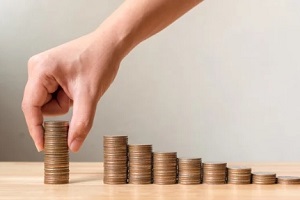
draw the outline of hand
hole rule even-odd
[[[91,128],[93,121],[97,104],[100,98],[108,88],[116,76],[122,57],[118,47],[118,43],[109,36],[99,30],[92,33],[67,43],[34,56],[28,60],[28,81],[26,85],[22,105],[22,107],[30,133],[34,141],[38,151],[43,150],[43,116],[52,115],[59,115],[67,113],[73,104],[73,115],[70,123],[68,140],[69,148],[74,152],[78,151]]]
[[[127,0],[109,17],[105,20],[95,32],[32,57],[29,61],[28,66],[28,81],[25,89],[22,107],[30,133],[39,152],[43,149],[43,115],[57,115],[66,113],[73,104],[73,114],[69,130],[69,136],[68,140],[69,148],[73,151],[78,151],[91,128],[97,104],[100,98],[111,84],[117,73],[121,60],[137,45],[144,40],[163,29],[203,0],[189,0],[185,1],[177,0]]]

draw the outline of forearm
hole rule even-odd
[[[121,51],[122,57],[129,53],[132,48],[133,48],[141,42],[146,39],[165,28],[166,27],[177,19],[202,1],[203,0],[126,0],[114,13],[103,22],[96,32],[101,32],[103,37],[103,33],[107,39],[112,41],[111,43],[117,44]]]
[[[68,112],[69,108],[73,105],[73,111],[72,118],[69,129],[68,140],[69,148],[73,151],[78,151],[92,126],[96,108],[99,100],[112,82],[116,75],[121,61],[130,50],[147,38],[163,29],[203,0],[126,0],[113,14],[104,21],[98,29],[91,33],[69,42],[36,55],[31,58],[28,63],[28,81],[25,88],[22,106],[28,127],[38,151],[42,151],[44,144],[43,115],[60,115]]]

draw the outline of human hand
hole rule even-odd
[[[43,149],[43,115],[57,115],[67,113],[70,107],[73,103],[73,114],[69,129],[69,136],[68,140],[69,148],[73,151],[78,151],[88,133],[91,128],[97,104],[100,98],[108,88],[116,75],[121,61],[134,47],[144,40],[155,34],[167,26],[203,0],[190,0],[186,1],[176,0],[154,0],[150,1],[146,0],[127,0],[109,17],[104,21],[96,31],[92,33],[32,57],[28,63],[28,81],[26,85],[22,105],[22,107],[30,133],[39,152]]]
[[[22,107],[30,133],[38,151],[43,150],[43,116],[59,115],[67,113],[73,104],[73,113],[69,129],[68,146],[74,152],[78,151],[91,128],[93,121],[97,104],[100,98],[108,88],[116,76],[122,57],[118,41],[105,33],[106,32],[96,31],[77,39],[41,53],[30,58],[28,64],[28,81],[25,88]]]

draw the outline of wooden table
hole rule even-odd
[[[43,163],[5,162],[0,162],[0,199],[85,199],[163,199],[220,199],[224,200],[263,199],[283,199],[285,200],[300,199],[300,185],[256,185],[252,184],[248,185],[208,185],[204,184],[194,185],[153,185],[133,185],[129,184],[123,185],[104,185],[102,180],[103,174],[103,167],[102,163],[70,163],[70,184],[62,185],[44,185],[43,180]],[[300,176],[300,163],[266,163],[262,164],[252,163],[238,163],[252,167],[253,171],[270,171],[275,172],[279,175],[295,175]]]

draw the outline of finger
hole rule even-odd
[[[52,95],[51,94],[47,94],[47,97],[45,103],[47,103],[52,99]]]
[[[83,93],[82,94],[81,92],[79,97],[74,99],[73,108],[73,113],[72,118],[69,129],[69,136],[68,141],[69,147],[73,152],[77,152],[80,148],[87,135],[91,128],[93,121],[95,113],[97,102],[91,98]]]
[[[51,99],[50,101],[43,106],[42,107],[42,113],[45,115],[51,116],[52,115],[59,115],[64,114],[68,112],[71,105],[70,103],[70,99],[65,92],[61,89],[57,92],[57,93],[56,97],[52,98]]]
[[[24,95],[22,103],[22,108],[31,137],[32,137],[36,147],[39,152],[43,150],[43,129],[42,125],[43,121],[43,117],[41,109],[41,105],[47,100],[47,90],[37,81],[28,81],[25,88]]]

